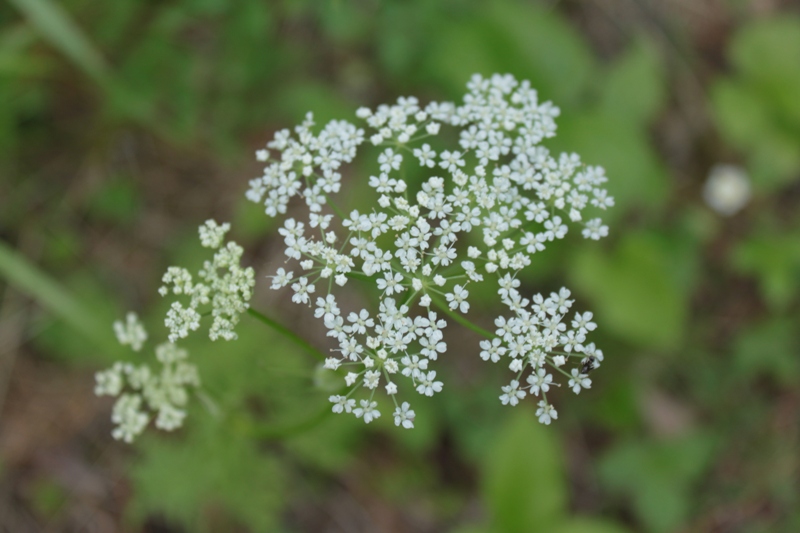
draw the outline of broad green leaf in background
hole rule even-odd
[[[783,114],[788,122],[794,126],[796,133],[800,134],[800,100],[797,96],[800,87],[800,16],[788,16],[784,15],[779,17],[756,19],[742,28],[735,36],[730,45],[729,54],[737,70],[747,81],[765,100],[773,105],[776,112]]]
[[[558,522],[565,511],[567,497],[562,455],[554,433],[539,423],[531,411],[524,408],[517,408],[498,435],[493,446],[486,451],[483,487],[486,503],[491,513],[494,530],[506,533],[547,533]]]
[[[447,88],[447,95],[463,94],[465,84],[474,73],[486,75],[496,72],[508,71],[514,60],[508,56],[515,52],[507,44],[501,33],[488,19],[480,21],[471,19],[457,21],[443,28],[427,57],[426,71],[429,72],[435,83]]]
[[[278,459],[273,455],[258,448],[257,443],[243,435],[238,435],[205,413],[196,413],[186,431],[176,439],[166,439],[160,435],[149,435],[141,441],[142,457],[131,470],[135,488],[133,501],[130,510],[132,517],[138,521],[153,513],[160,514],[172,522],[185,526],[190,531],[233,531],[236,524],[244,524],[254,532],[267,533],[274,531],[278,520],[278,512],[283,501],[283,473]]]
[[[573,518],[553,528],[550,533],[628,533],[627,529],[615,523],[598,519],[578,518]]]
[[[243,524],[257,532],[271,532],[276,530],[285,492],[283,481],[285,466],[293,461],[311,468],[328,472],[337,472],[352,459],[363,423],[351,417],[316,417],[321,408],[329,412],[327,395],[315,389],[310,378],[315,361],[250,316],[244,316],[238,325],[236,342],[211,342],[202,334],[191,336],[182,343],[200,372],[204,391],[216,407],[210,411],[200,408],[200,402],[195,401],[187,419],[186,430],[173,437],[153,434],[144,439],[141,458],[132,469],[136,489],[131,511],[136,518],[160,513],[191,531],[231,531],[235,524]],[[281,441],[284,454],[280,461],[273,451],[268,451],[254,435],[267,430],[291,427],[310,418],[315,417],[320,421],[297,435],[287,435]],[[221,507],[224,513],[214,512]]]
[[[604,112],[616,118],[640,127],[645,126],[653,119],[664,104],[667,94],[667,88],[660,56],[658,51],[652,42],[642,38],[633,42],[611,66],[600,90],[600,105]]]
[[[763,297],[774,311],[784,310],[794,299],[800,286],[800,235],[766,229],[753,235],[743,242],[733,251],[733,266],[741,273],[756,276]]]
[[[439,18],[442,14],[439,3],[426,0],[418,1],[383,2],[376,26],[375,45],[381,71],[380,75],[396,87],[405,91],[419,82],[420,74],[425,75],[420,66],[432,51],[431,39],[437,35]]]
[[[692,508],[693,503],[691,488],[706,468],[714,447],[713,440],[706,434],[693,434],[666,441],[654,442],[629,441],[615,446],[600,462],[600,475],[606,486],[630,498],[636,513],[648,532],[659,533],[673,531],[682,524]]]
[[[800,351],[800,326],[791,318],[780,319],[774,318],[763,323],[747,328],[738,335],[736,339],[734,352],[737,369],[749,377],[759,373],[766,373],[773,377],[777,382],[785,386],[796,384],[800,373],[800,359],[798,355]]]
[[[719,80],[712,89],[711,98],[718,126],[724,138],[747,156],[754,184],[760,191],[769,192],[785,184],[800,173],[800,100],[796,97],[800,90],[800,16],[785,16],[757,19],[743,27],[734,37],[730,46],[730,55],[735,71],[733,75]]]
[[[645,130],[602,108],[592,111],[584,111],[579,113],[567,112],[558,120],[558,136],[547,144],[559,151],[579,153],[584,163],[604,167],[609,180],[606,186],[615,199],[615,206],[602,214],[604,220],[612,223],[620,219],[631,208],[647,213],[654,212],[664,204],[668,198],[669,183],[663,166],[647,139]]]
[[[770,192],[783,185],[793,177],[800,168],[800,135],[782,128],[780,123],[772,116],[771,101],[745,85],[727,80],[721,80],[712,88],[711,97],[717,124],[724,138],[747,156],[752,181],[756,189],[765,192]]]
[[[654,235],[646,233],[629,233],[620,241],[615,249],[605,254],[600,248],[583,248],[576,253],[570,263],[570,276],[577,289],[591,298],[591,309],[596,312],[599,323],[621,338],[646,347],[665,349],[673,349],[679,346],[682,340],[686,324],[690,279],[675,274],[687,269],[682,263],[688,258],[672,253],[673,249]]]
[[[630,372],[623,374],[618,374],[609,379],[607,384],[603,383],[604,388],[601,394],[594,398],[590,405],[585,407],[591,408],[592,417],[594,421],[619,431],[637,426],[640,421],[640,408],[637,401],[636,392],[637,383],[631,378],[632,374]],[[605,362],[603,371],[608,371],[610,362]],[[602,347],[607,350],[606,346]]]
[[[478,525],[474,524],[456,529],[453,533],[627,533],[626,529],[611,522],[589,517],[570,517],[567,512],[567,478],[563,463],[565,458],[557,435],[552,428],[539,424],[531,409],[520,407],[506,417],[504,422],[494,434],[493,443],[484,448],[484,453],[480,460],[483,464],[481,485],[485,503],[490,516],[489,525]]]
[[[518,79],[530,79],[532,86],[540,92],[542,99],[554,100],[555,105],[573,107],[580,103],[596,72],[595,60],[588,43],[566,19],[555,11],[535,4],[509,1],[491,2],[490,15],[514,50],[518,50],[519,60],[516,65]]]
[[[427,61],[427,70],[436,81],[447,86],[453,94],[461,94],[465,82],[472,74],[513,73],[517,79],[529,79],[533,87],[539,91],[542,100],[551,100],[558,106],[576,106],[583,96],[595,69],[594,60],[587,44],[571,26],[558,14],[538,6],[509,1],[491,2],[488,8],[477,16],[450,21],[440,31]]]

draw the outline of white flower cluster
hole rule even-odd
[[[400,98],[395,105],[381,105],[375,110],[360,108],[355,115],[366,123],[361,128],[344,121],[331,121],[316,135],[311,113],[293,132],[282,130],[256,157],[267,164],[262,177],[252,180],[246,197],[265,206],[267,215],[285,214],[292,196],[301,195],[309,208],[307,220],[288,218],[281,229],[288,259],[299,262],[300,274],[281,267],[272,278],[272,289],[291,286],[294,302],[316,306],[316,314],[340,345],[325,366],[349,369],[344,378],[349,393],[331,396],[334,412],[347,412],[368,423],[381,415],[373,394],[381,385],[395,402],[395,424],[413,428],[414,410],[396,400],[398,376],[408,378],[416,392],[429,396],[443,388],[430,364],[446,351],[442,330],[448,323],[429,308],[436,305],[445,314],[469,312],[469,285],[495,277],[502,301],[516,316],[497,319],[498,337],[483,342],[481,356],[496,361],[507,355],[517,377],[504,391],[501,402],[514,405],[528,393],[542,394],[539,411],[540,422],[547,423],[558,415],[544,394],[553,382],[544,365],[549,365],[570,377],[569,385],[576,392],[592,383],[586,375],[603,356],[592,344],[584,345],[586,333],[594,329],[590,313],[576,316],[568,332],[563,321],[572,302],[566,289],[546,299],[535,295],[532,304],[517,292],[517,274],[550,243],[567,235],[570,223],[579,225],[584,238],[597,240],[609,233],[600,218],[584,218],[585,209],[604,210],[615,204],[602,185],[607,181],[603,168],[583,166],[577,154],[552,155],[540,142],[555,135],[558,109],[549,102],[540,103],[535,89],[509,75],[473,76],[462,104],[432,102],[423,108],[415,97]],[[340,189],[342,163],[350,163],[366,139],[380,148],[375,175],[367,181],[378,199],[373,210],[343,216],[330,197]],[[331,290],[355,278],[371,281],[381,293],[376,316],[366,310],[342,314]],[[443,126],[455,127],[459,141],[456,148],[440,149],[435,141]],[[405,164],[418,167],[411,171],[426,174],[418,190],[410,190]],[[581,362],[568,373],[562,368],[570,357],[581,354]],[[178,337],[193,322],[176,320]],[[523,388],[518,383],[528,366],[532,372]],[[356,401],[356,391],[365,389],[365,398]],[[174,287],[183,290],[182,278],[177,276]]]
[[[247,310],[255,282],[253,269],[240,267],[243,249],[234,242],[225,242],[225,236],[231,227],[228,223],[220,224],[208,219],[198,230],[202,246],[215,250],[212,260],[206,261],[197,274],[198,282],[186,268],[170,266],[162,279],[163,285],[158,292],[163,296],[170,294],[188,297],[188,305],[184,306],[180,301],[173,301],[164,322],[169,330],[169,342],[158,345],[154,351],[162,369],[159,373],[153,372],[149,366],[118,362],[109,369],[96,374],[96,394],[118,397],[112,412],[112,421],[117,425],[112,433],[115,438],[130,442],[144,430],[154,414],[156,427],[170,431],[181,426],[186,415],[184,408],[188,401],[188,387],[199,387],[200,383],[197,367],[187,361],[187,352],[173,343],[199,328],[201,317],[209,313],[213,318],[209,333],[211,340],[221,338],[231,340],[237,338],[234,329],[241,314]],[[135,313],[128,313],[125,322],[117,321],[113,327],[118,340],[122,345],[129,345],[135,351],[139,351],[149,336]]]
[[[598,367],[603,358],[602,351],[596,348],[594,343],[585,344],[587,333],[597,328],[591,312],[576,313],[568,330],[564,320],[574,301],[569,299],[570,291],[565,288],[545,298],[539,293],[530,300],[521,296],[517,289],[519,281],[507,275],[500,280],[499,292],[502,301],[515,315],[509,318],[499,317],[495,320],[495,339],[481,341],[481,359],[497,363],[506,355],[510,360],[509,367],[516,375],[509,385],[502,387],[503,394],[499,398],[504,405],[515,405],[529,393],[538,397],[541,392],[542,399],[538,403],[537,415],[541,423],[547,424],[558,417],[557,410],[548,403],[546,394],[554,383],[552,374],[548,372],[547,366],[568,378],[568,385],[576,395],[583,389],[592,387],[588,373]],[[572,368],[569,374],[563,368],[570,358],[580,358],[580,365]],[[525,386],[520,385],[522,376],[530,369]]]
[[[248,309],[255,283],[254,271],[251,267],[243,268],[239,264],[243,253],[242,247],[231,241],[224,244],[225,235],[230,228],[228,223],[219,225],[213,220],[208,220],[199,229],[201,243],[204,247],[216,250],[212,260],[204,262],[203,268],[198,272],[199,281],[195,282],[191,273],[185,268],[173,266],[168,268],[162,279],[163,285],[158,291],[163,297],[169,294],[190,297],[187,307],[177,300],[173,302],[164,323],[170,329],[169,341],[173,342],[188,336],[189,332],[199,329],[201,314],[199,308],[210,305],[210,310],[213,320],[209,333],[210,340],[216,340],[221,337],[226,340],[232,340],[237,337],[234,328],[238,322],[240,315]]]
[[[147,335],[146,331],[138,319],[138,316],[132,312],[128,312],[125,323],[121,321],[115,321],[113,328],[119,343],[123,345],[129,345],[135,351],[139,351],[147,339]]]
[[[188,399],[187,387],[199,387],[200,381],[196,367],[187,361],[187,352],[171,343],[163,343],[156,347],[155,354],[162,367],[159,373],[153,372],[149,366],[118,362],[109,369],[96,373],[95,394],[99,396],[105,395],[118,397],[112,411],[112,421],[116,426],[112,432],[114,438],[129,443],[146,428],[154,413],[156,427],[170,431],[181,426],[186,415],[185,406]],[[135,314],[129,313],[127,317],[127,327],[141,334],[136,338],[147,337]]]

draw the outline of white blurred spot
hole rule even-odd
[[[703,193],[704,201],[713,209],[724,216],[731,216],[743,208],[749,201],[751,197],[750,179],[744,169],[734,165],[720,164],[713,167],[704,186]]]

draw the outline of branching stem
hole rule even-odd
[[[247,313],[258,320],[267,325],[308,352],[320,361],[325,361],[326,355],[318,349],[313,346],[304,339],[283,325],[252,308],[248,308]]]
[[[489,339],[493,339],[496,335],[489,331],[473,323],[458,313],[450,309],[447,304],[437,297],[431,297],[432,303],[440,310],[455,321],[465,327]]]

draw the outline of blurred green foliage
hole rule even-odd
[[[562,7],[513,1],[439,0],[360,2],[178,0],[173,2],[14,0],[0,10],[0,140],[0,231],[9,241],[32,225],[45,234],[39,267],[6,244],[0,247],[0,272],[10,283],[34,297],[48,315],[41,317],[35,346],[63,364],[101,365],[119,356],[107,324],[129,307],[145,308],[150,331],[159,331],[163,307],[129,288],[122,298],[111,266],[82,261],[97,225],[130,238],[151,206],[145,181],[128,167],[107,174],[81,198],[64,195],[63,165],[53,172],[43,164],[53,152],[71,168],[90,162],[129,131],[143,132],[178,158],[210,153],[223,167],[240,165],[274,128],[287,127],[311,109],[319,121],[352,116],[355,107],[410,93],[427,98],[455,98],[471,73],[513,72],[563,109],[553,149],[579,152],[587,163],[605,166],[618,205],[610,213],[611,239],[595,246],[574,240],[549,250],[523,280],[538,291],[569,285],[577,294],[580,307],[594,310],[606,359],[591,388],[576,398],[562,394],[558,424],[542,429],[527,410],[500,409],[496,391],[501,379],[494,369],[483,370],[481,387],[455,385],[435,401],[421,401],[415,431],[398,433],[388,415],[369,427],[329,417],[303,432],[270,433],[263,428],[292,428],[295,421],[316,420],[328,392],[314,382],[314,361],[248,318],[235,344],[192,342],[188,347],[203,374],[205,401],[197,402],[188,428],[174,436],[149,435],[129,467],[135,490],[127,511],[135,523],[157,515],[191,530],[293,531],[284,519],[293,502],[310,500],[320,505],[339,477],[359,475],[370,491],[396,506],[422,508],[436,522],[461,533],[554,531],[561,533],[702,530],[703,516],[753,502],[769,501],[771,513],[746,518],[742,531],[796,531],[800,522],[796,459],[798,439],[773,405],[798,393],[800,253],[796,190],[800,169],[800,22],[796,15],[744,20],[726,45],[730,70],[712,79],[707,106],[725,146],[700,164],[709,167],[723,157],[743,157],[757,192],[752,206],[733,221],[724,221],[700,205],[697,190],[680,190],[652,134],[673,104],[668,48],[647,32],[636,32],[612,58],[602,60]],[[576,476],[597,486],[593,512],[578,512],[568,442],[582,439],[578,427],[590,431],[588,470]],[[257,246],[273,225],[256,206],[243,202],[231,216],[243,241]],[[664,431],[663,412],[644,407],[643,396],[661,390],[689,414],[676,430]],[[172,256],[157,263],[193,264],[200,260],[193,231],[162,237]],[[477,489],[486,518],[465,521],[463,512]],[[52,510],[57,494],[45,482],[33,504]],[[450,479],[440,472],[450,463],[478,480]],[[349,208],[370,202],[369,197],[345,190]],[[61,138],[52,132],[60,120],[75,129]],[[68,121],[72,107],[84,110],[79,120]],[[378,467],[366,462],[384,453]],[[145,272],[156,284],[159,272]],[[475,321],[490,325],[490,314]]]
[[[713,444],[708,435],[699,434],[695,435],[690,434],[676,439],[671,439],[658,442],[622,442],[605,456],[600,464],[600,475],[610,489],[626,493],[632,498],[635,511],[652,532],[674,531],[684,523],[691,508],[691,485],[697,483],[707,466],[713,450]]]
[[[470,526],[457,530],[457,533],[481,533],[485,532],[524,533],[556,532],[561,533],[626,533],[626,529],[606,520],[570,517],[566,510],[568,496],[564,468],[564,458],[561,445],[553,432],[538,423],[531,410],[523,407],[509,417],[499,430],[492,445],[485,451],[482,467],[483,480],[482,489],[487,508],[491,516],[488,526]]]
[[[770,192],[796,178],[800,168],[800,103],[797,97],[800,92],[800,70],[796,67],[800,62],[800,17],[792,15],[754,21],[741,29],[734,37],[729,48],[729,57],[736,75],[719,80],[713,88],[712,99],[720,131],[725,139],[745,155],[756,186],[762,191]]]

